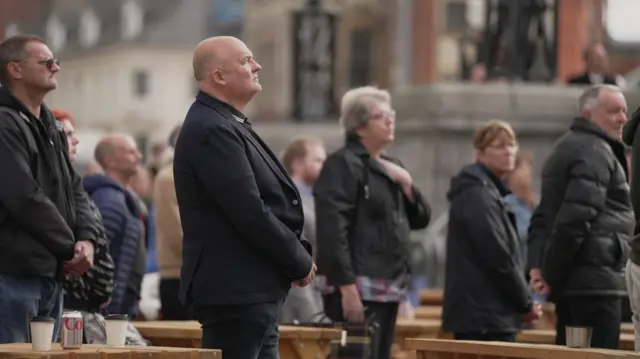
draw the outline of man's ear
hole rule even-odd
[[[20,79],[23,77],[22,73],[22,69],[18,63],[14,62],[9,62],[11,63],[7,64],[7,68],[8,72],[12,78]]]
[[[218,69],[214,69],[211,74],[214,82],[225,86],[226,82],[223,72]]]

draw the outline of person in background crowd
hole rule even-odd
[[[261,68],[244,42],[232,37],[222,36],[207,39],[199,43],[194,50],[193,63],[194,76],[200,90],[186,116],[175,148],[174,167],[175,186],[183,232],[183,257],[179,296],[183,305],[193,304],[195,313],[203,328],[202,347],[221,349],[225,354],[225,359],[278,358],[278,318],[282,304],[292,284],[305,287],[314,279],[316,268],[311,255],[312,249],[308,241],[301,238],[304,219],[299,193],[277,158],[250,125],[242,110],[261,89],[258,74]]]
[[[326,158],[326,153],[323,143],[319,138],[302,136],[292,140],[283,151],[281,158],[284,167],[297,187],[301,197],[304,215],[303,237],[311,243],[312,247],[316,248],[316,233],[314,200],[312,189],[318,177],[323,164]],[[319,292],[313,285],[303,287],[292,287],[282,308],[280,323],[306,322],[315,315],[323,312],[322,299]],[[316,315],[316,320],[323,319]]]
[[[165,157],[165,164],[159,171],[154,184],[154,201],[157,215],[156,219],[157,237],[157,253],[160,276],[160,295],[161,307],[160,316],[162,320],[192,320],[193,316],[189,308],[180,303],[178,297],[180,282],[180,269],[182,265],[182,245],[183,235],[175,187],[173,168],[173,154],[169,157]],[[169,146],[168,153],[172,153],[175,147],[180,130],[180,125],[171,132],[168,140]]]
[[[502,180],[514,170],[518,147],[515,133],[507,122],[492,120],[478,127],[473,138],[473,144],[476,155],[476,162],[466,166],[452,180],[447,196],[450,202],[445,269],[445,285],[443,303],[442,330],[451,331],[458,340],[500,341],[513,342],[523,322],[530,322],[540,317],[542,313],[540,304],[532,300],[525,276],[526,264],[524,246],[517,233],[515,216],[502,199],[511,192]]]
[[[157,175],[164,165],[164,160],[165,156],[164,155],[167,149],[167,144],[162,142],[154,143],[151,149],[151,162],[148,167],[149,172],[152,183],[154,181]]]
[[[84,171],[84,177],[96,174],[102,174],[105,172],[102,168],[98,163],[94,161],[91,161],[86,164]]]
[[[630,191],[631,199],[631,203],[634,210],[635,222],[634,235],[629,243],[631,248],[628,261],[625,270],[626,286],[628,293],[629,302],[632,313],[632,320],[635,330],[635,350],[640,352],[640,225],[640,182],[632,180],[640,177],[640,108],[634,112],[629,122],[625,125],[622,138],[625,144],[631,147],[631,152],[627,159],[629,160],[631,171],[630,175],[631,183]]]
[[[516,220],[516,229],[522,244],[523,253],[527,253],[527,235],[531,218],[533,211],[536,206],[536,199],[532,184],[532,176],[533,158],[531,153],[520,151],[516,154],[515,161],[515,166],[513,170],[505,176],[505,182],[511,192],[504,199],[505,203],[510,205]]]
[[[52,109],[52,113],[54,117],[57,121],[57,125],[58,130],[62,130],[66,137],[68,145],[69,151],[69,158],[72,163],[75,162],[77,153],[77,148],[79,141],[75,134],[75,124],[73,119],[69,113],[65,111]]]
[[[138,170],[141,157],[133,137],[126,135],[111,135],[100,140],[95,149],[94,157],[104,170],[104,175],[94,175],[85,177],[83,184],[100,211],[109,242],[110,252],[115,264],[115,288],[110,303],[106,309],[107,314],[127,314],[131,318],[135,318],[140,292],[142,276],[136,275],[136,269],[140,258],[142,229],[139,210],[135,197],[126,187]]]
[[[133,196],[136,201],[142,233],[140,237],[138,256],[133,274],[135,279],[132,281],[135,283],[143,281],[149,265],[156,263],[155,252],[155,221],[150,221],[151,209],[153,208],[152,197],[152,179],[150,171],[145,166],[139,165],[137,171],[130,179],[126,187]],[[148,253],[148,247],[152,247],[152,254]],[[150,261],[150,255],[154,256]]]
[[[140,290],[139,314],[143,314],[142,309],[148,314],[143,317],[149,321],[157,317],[157,313],[159,308],[159,301],[157,298],[157,285],[152,284],[157,281],[154,274],[147,275],[149,266],[155,264],[155,230],[154,221],[150,222],[152,204],[151,191],[151,183],[152,183],[150,171],[145,167],[139,164],[138,169],[128,182],[126,187],[134,198],[137,205],[139,216],[139,222],[142,229],[139,239],[139,248],[135,266],[132,275],[131,283],[141,283]],[[157,273],[157,268],[153,271]]]
[[[602,43],[596,43],[591,45],[584,50],[584,59],[586,66],[586,71],[582,74],[572,77],[568,80],[568,84],[573,85],[593,85],[604,84],[615,85],[622,88],[626,85],[623,77],[619,76],[614,76],[609,73],[610,69],[609,57],[606,49]]]
[[[358,322],[371,319],[379,325],[377,339],[372,344],[374,358],[388,359],[393,340],[399,303],[406,299],[410,279],[409,256],[409,230],[425,228],[430,220],[430,208],[413,182],[410,174],[399,161],[382,151],[395,139],[395,113],[391,107],[391,99],[388,92],[371,86],[350,89],[342,98],[340,122],[346,133],[345,146],[329,156],[324,165],[314,188],[318,250],[318,286],[323,293],[325,312],[331,320],[340,322],[346,320]]]
[[[65,293],[64,300],[64,310],[81,311],[83,319],[83,343],[105,345],[107,342],[105,321],[100,312],[108,303],[114,288],[114,263],[109,251],[109,244],[102,223],[102,218],[98,209],[92,201],[90,201],[91,208],[94,214],[100,230],[95,243],[94,266],[86,273],[81,276],[66,275],[62,285]],[[60,124],[59,130],[65,133],[69,147],[69,158],[75,162],[79,141],[75,136],[75,130],[73,120],[68,112],[53,109],[54,116]],[[144,346],[148,345],[134,326],[128,324],[125,345]]]
[[[635,222],[629,194],[625,147],[619,140],[623,127],[627,120],[627,107],[625,98],[618,87],[608,85],[596,85],[588,88],[579,98],[580,115],[574,119],[569,131],[557,141],[543,168],[541,200],[533,215],[529,232],[530,240],[539,241],[543,249],[541,270],[536,289],[541,294],[549,294],[549,299],[556,304],[557,327],[556,344],[565,345],[565,326],[583,326],[592,327],[591,347],[615,349],[619,348],[619,339],[621,319],[621,298],[627,295],[625,288],[623,272],[629,250],[627,242],[632,234]]]
[[[108,241],[102,223],[102,218],[93,201],[89,201],[99,233],[96,238],[94,256],[94,266],[86,273],[80,276],[66,275],[62,284],[65,293],[63,305],[65,310],[77,310],[86,313],[98,313],[102,305],[108,302],[114,287],[114,264],[108,250]],[[75,129],[71,115],[67,112],[59,110],[52,110],[54,117],[58,122],[57,126],[58,130],[64,132],[67,140],[69,157],[72,163],[75,161],[79,141],[75,136]]]
[[[517,233],[522,243],[521,249],[524,251],[528,266],[529,261],[529,253],[528,232],[532,214],[537,204],[532,184],[532,174],[533,158],[531,153],[519,151],[516,157],[514,170],[506,176],[506,184],[512,192],[504,198],[505,203],[509,205],[515,216]],[[546,296],[534,292],[532,296],[534,300],[542,303],[546,301]],[[539,254],[539,248],[535,247],[533,251],[533,255]]]
[[[81,184],[81,180],[72,167],[64,133],[57,130],[55,118],[44,104],[44,96],[57,88],[56,74],[60,69],[58,61],[41,38],[31,35],[17,35],[5,39],[0,45],[0,153],[0,167],[4,170],[0,190],[0,245],[3,249],[0,258],[0,322],[0,343],[29,342],[29,319],[35,316],[46,316],[56,319],[52,340],[57,338],[62,310],[61,274],[83,275],[93,266],[94,248],[100,229]]]

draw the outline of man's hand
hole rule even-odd
[[[308,275],[304,279],[297,281],[292,282],[292,285],[298,287],[305,287],[311,283],[314,280],[317,269],[315,262],[314,264],[313,262],[311,270]]]
[[[345,285],[340,287],[341,297],[341,302],[343,314],[343,317],[349,321],[354,322],[364,322],[364,308],[357,288],[355,284]]]
[[[405,195],[409,200],[413,201],[412,177],[408,171],[400,166],[387,160],[379,159],[380,162],[385,168],[394,181],[399,184],[402,188]]]
[[[540,295],[544,296],[548,296],[551,290],[550,286],[546,283],[542,277],[540,269],[536,268],[530,269],[530,286],[534,292]]]
[[[83,240],[75,243],[74,250],[74,255],[72,259],[64,263],[64,268],[65,274],[76,275],[80,275],[85,273],[93,266],[94,254],[94,248],[93,243],[89,241]]]
[[[534,301],[533,305],[529,313],[526,314],[523,318],[523,322],[526,323],[530,323],[538,319],[543,316],[542,305],[538,301]]]

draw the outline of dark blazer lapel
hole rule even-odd
[[[282,166],[280,162],[266,144],[260,139],[253,135],[241,124],[237,121],[235,121],[237,126],[241,126],[241,129],[248,139],[251,144],[257,149],[260,154],[264,159],[271,169],[282,182],[286,184],[290,187],[297,193],[298,193],[297,189],[295,185],[290,179],[289,177],[285,175],[286,171]]]
[[[282,166],[279,160],[275,156],[266,144],[262,141],[258,142],[257,136],[252,135],[246,127],[238,121],[230,111],[224,107],[207,99],[206,97],[198,98],[198,100],[215,110],[227,119],[233,123],[233,125],[238,127],[249,141],[257,150],[271,169],[280,180],[294,191],[299,198],[301,198],[295,185],[286,174],[286,170]]]

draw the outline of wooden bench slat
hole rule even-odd
[[[513,343],[487,342],[461,341],[436,339],[409,339],[407,342],[410,349],[415,350],[419,353],[449,353],[472,354],[481,358],[485,358],[491,356],[513,358],[538,359],[606,359],[615,358],[640,359],[640,355],[633,353],[623,351],[594,349],[578,349],[552,345]]]
[[[137,354],[142,354],[146,358],[152,358],[179,359],[183,358],[202,359],[222,359],[222,354],[220,350],[193,348],[159,347],[151,346],[146,347],[134,346],[126,346],[120,348],[86,344],[78,349],[62,349],[59,343],[53,343],[50,351],[33,351],[31,343],[0,344],[0,358],[12,358],[21,359],[30,358],[43,358],[68,359],[72,358],[81,359],[100,359],[133,357]]]

